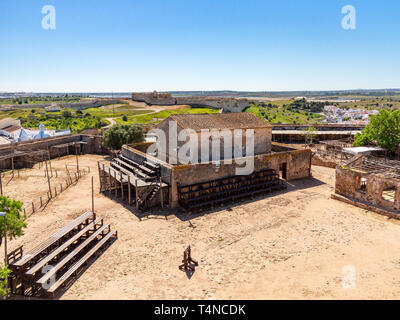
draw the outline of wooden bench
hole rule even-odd
[[[59,270],[69,262],[80,252],[94,240],[108,228],[110,231],[110,225],[109,224],[103,226],[92,234],[92,235],[76,248],[69,254],[65,257],[53,268],[37,281],[36,283],[43,285],[45,283]]]
[[[124,162],[128,164],[131,164],[131,166],[135,166],[138,169],[142,171],[148,175],[153,175],[155,174],[154,170],[148,168],[133,161],[121,155],[120,155],[119,159],[116,159],[122,162]]]
[[[96,231],[99,226],[100,228],[103,224],[103,220],[96,220],[87,226],[83,229],[77,234],[71,238],[66,242],[55,250],[49,255],[47,256],[26,272],[25,274],[29,276],[33,276],[38,272],[51,261],[54,259],[65,250],[72,244],[90,231]]]
[[[204,201],[199,204],[192,205],[188,203],[184,204],[185,209],[193,210],[202,208],[203,207],[212,206],[216,206],[224,202],[234,200],[251,196],[256,196],[261,194],[264,193],[272,192],[285,189],[286,187],[282,184],[278,184],[274,185],[258,189],[259,190],[247,192],[225,197],[222,197],[208,201]]]
[[[102,247],[113,237],[117,237],[117,231],[109,231],[107,235],[103,238],[92,248],[78,261],[73,265],[72,265],[70,269],[59,278],[47,291],[50,294],[51,298],[54,298],[54,293],[67,281],[77,273],[80,268],[94,255],[95,255],[98,250]]]
[[[112,166],[114,170],[118,170],[122,172],[123,174],[123,176],[130,176],[134,178],[134,173],[129,171],[129,170],[126,169],[116,163],[111,163],[111,168]],[[120,174],[117,174],[117,178],[119,175]],[[126,179],[127,181],[127,178]]]
[[[137,169],[137,168],[134,167],[127,163],[123,161],[119,158],[114,159],[115,162],[114,163],[116,162],[121,165],[123,165],[132,171],[130,172],[132,173],[136,173]]]
[[[89,224],[90,223],[95,220],[95,213],[87,212],[82,215],[60,230],[54,234],[49,238],[36,247],[26,254],[19,259],[13,262],[10,266],[13,269],[25,268],[29,264],[38,262],[42,257],[43,253],[54,245],[61,239],[75,229],[78,229]]]
[[[144,165],[148,167],[154,171],[155,171],[160,169],[160,165],[156,163],[151,162],[147,160],[146,159],[143,163]]]

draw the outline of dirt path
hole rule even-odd
[[[102,128],[106,129],[112,127],[112,126],[117,124],[117,122],[112,118],[106,118],[104,119],[110,122],[110,124]]]

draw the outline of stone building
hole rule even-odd
[[[311,173],[311,149],[297,149],[276,143],[271,143],[271,129],[269,125],[252,115],[242,113],[234,114],[184,115],[174,116],[160,124],[156,129],[166,133],[167,143],[171,145],[169,121],[175,121],[180,130],[191,129],[195,132],[206,129],[233,130],[254,130],[254,154],[242,153],[234,157],[223,157],[218,160],[200,161],[196,163],[182,163],[171,161],[172,156],[169,150],[167,160],[162,160],[159,154],[153,154],[154,143],[142,143],[123,146],[120,155],[109,164],[99,164],[99,171],[102,191],[126,199],[130,205],[136,204],[136,208],[143,210],[159,204],[164,205],[168,204],[170,208],[182,207],[189,212],[206,209],[210,209],[217,205],[235,202],[284,189],[287,181],[309,177]],[[230,154],[234,154],[234,143]],[[250,171],[241,171],[249,167]]]
[[[190,143],[190,137],[183,141],[178,139],[184,129],[190,131],[195,135],[194,148],[198,148],[197,153],[198,157],[195,162],[208,162],[212,160],[213,154],[218,156],[213,160],[218,160],[231,159],[235,157],[242,157],[247,155],[246,146],[250,139],[249,134],[254,135],[254,149],[251,155],[267,154],[271,152],[271,138],[272,126],[261,119],[249,113],[228,113],[224,114],[182,114],[172,115],[154,127],[153,132],[161,130],[168,139],[165,141],[166,161],[171,163],[180,164],[177,154],[184,144]],[[171,140],[177,141],[176,146],[171,147]],[[202,155],[207,157],[202,159]]]

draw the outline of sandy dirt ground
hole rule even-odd
[[[313,178],[292,182],[286,191],[193,217],[189,220],[173,211],[155,213],[141,220],[123,204],[98,193],[97,161],[103,157],[92,155],[80,156],[80,163],[92,166],[96,187],[95,203],[97,215],[118,230],[119,239],[100,256],[60,299],[329,299],[397,299],[400,294],[400,222],[330,199],[334,184],[334,169],[313,167]],[[23,237],[9,242],[11,250],[23,244],[27,251],[82,213],[90,210],[91,203],[90,174],[81,179],[76,186],[71,187],[45,208],[28,219],[28,226]],[[191,244],[193,258],[200,262],[194,274],[186,274],[178,269],[184,249]],[[37,187],[21,180],[20,187],[8,192],[14,198]],[[60,160],[60,167],[65,160],[70,162],[74,158]]]

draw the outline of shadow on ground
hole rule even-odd
[[[186,213],[183,208],[169,209],[166,205],[165,209],[157,208],[144,212],[136,209],[134,205],[130,206],[126,201],[121,201],[121,199],[111,195],[105,194],[106,196],[122,205],[126,209],[129,211],[141,221],[151,219],[159,219],[168,220],[168,216],[175,216],[182,221],[189,221],[191,227],[196,228],[190,221],[208,214],[211,214],[225,210],[232,211],[235,207],[269,198],[271,198],[291,192],[298,190],[304,190],[327,184],[313,177],[309,178],[286,182],[287,185],[287,189],[259,196],[245,200],[218,206],[213,209],[205,210],[193,213]]]

